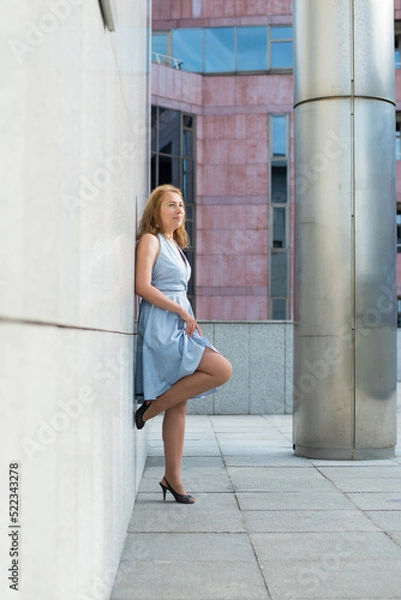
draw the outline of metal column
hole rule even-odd
[[[294,387],[294,454],[313,458],[342,459],[384,458],[394,456],[396,441],[396,316],[395,167],[394,0],[294,0],[295,184],[295,290]]]

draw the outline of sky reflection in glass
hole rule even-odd
[[[225,28],[209,28],[205,29],[204,46],[205,51],[204,72],[233,72],[235,63],[234,58],[234,28]]]
[[[172,31],[172,55],[176,58],[183,61],[182,68],[183,70],[193,72],[202,72],[202,47],[203,29],[195,28],[193,29],[178,29]]]
[[[267,26],[263,27],[243,27],[237,29],[237,71],[267,70]]]

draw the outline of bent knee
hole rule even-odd
[[[224,358],[224,360],[221,366],[220,371],[221,382],[220,385],[221,385],[225,383],[229,380],[232,375],[233,369],[231,364],[228,360]]]

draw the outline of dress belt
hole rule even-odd
[[[167,290],[161,289],[159,288],[160,291],[165,294],[182,294],[184,295],[188,292],[185,290]]]

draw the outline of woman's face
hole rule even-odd
[[[183,224],[185,215],[185,211],[184,204],[179,194],[171,191],[165,193],[159,209],[159,227],[163,233],[171,233]]]

